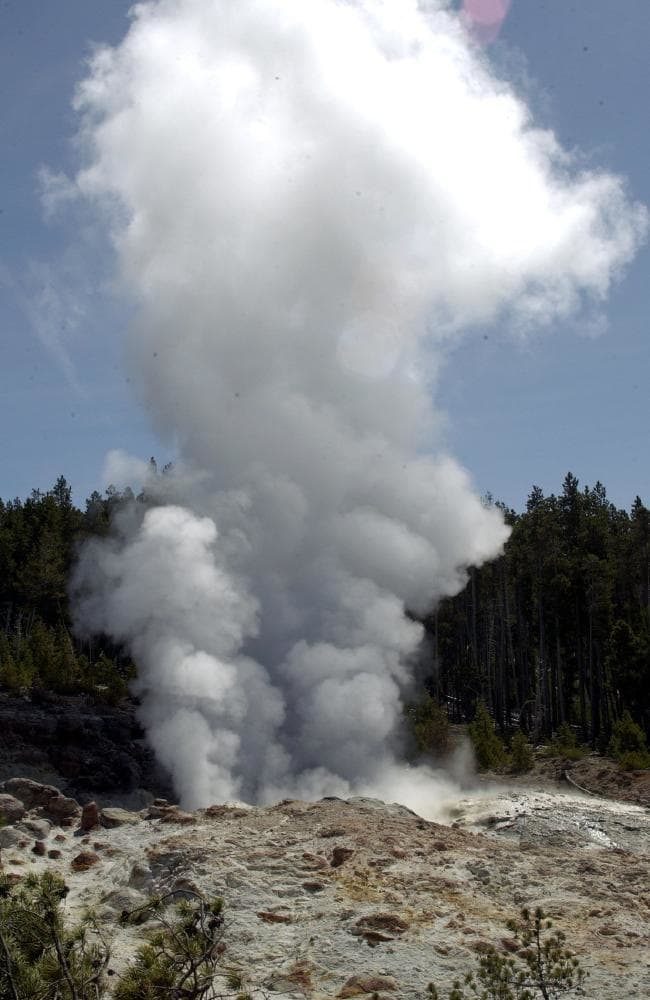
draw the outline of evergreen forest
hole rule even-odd
[[[466,588],[454,598],[444,600],[425,622],[427,639],[420,675],[423,695],[445,709],[451,722],[469,722],[486,706],[498,731],[505,736],[522,729],[535,743],[570,729],[580,741],[605,751],[618,721],[629,717],[650,736],[650,712],[647,694],[650,683],[650,512],[637,496],[628,513],[609,502],[603,484],[583,488],[570,472],[556,496],[533,486],[523,513],[501,508],[512,530],[502,558],[470,572]],[[82,511],[73,504],[71,487],[62,476],[47,493],[35,490],[28,499],[0,500],[0,689],[26,695],[44,689],[64,694],[82,693],[116,703],[125,697],[135,669],[127,655],[104,638],[80,641],[73,637],[67,584],[78,547],[89,536],[107,534],[114,511],[126,502],[147,502],[146,496],[109,488],[104,495],[94,492]]]

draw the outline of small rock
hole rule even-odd
[[[41,840],[36,840],[32,848],[32,853],[38,856],[45,856],[46,852],[46,847],[45,842]]]
[[[60,858],[62,853],[59,849],[50,849],[47,853],[48,858],[55,860]]]
[[[200,889],[194,882],[187,878],[181,877],[173,882],[171,888],[174,894],[175,900],[186,899],[192,899],[201,898],[202,894]]]
[[[78,872],[86,871],[100,862],[100,858],[96,853],[85,851],[87,852],[82,852],[74,857],[71,862],[71,867],[73,871]]]
[[[291,923],[291,917],[289,914],[266,911],[261,911],[257,913],[258,918],[267,923]]]
[[[323,891],[326,887],[324,884],[316,881],[311,881],[302,883],[304,889],[311,893],[318,893]]]
[[[110,829],[125,825],[134,825],[140,822],[141,818],[139,814],[119,807],[109,807],[101,810],[100,819],[101,825],[106,828]]]
[[[136,862],[132,867],[129,881],[129,885],[135,888],[142,888],[149,887],[153,879],[153,874],[150,867],[141,862]]]
[[[354,855],[354,849],[338,846],[333,849],[330,863],[332,868],[337,868],[342,865]]]
[[[288,968],[272,973],[268,981],[268,986],[273,992],[295,994],[297,989],[304,996],[313,996],[313,987],[312,976],[314,969],[313,964],[307,960],[301,959],[292,963]]]
[[[394,992],[398,990],[398,984],[392,977],[377,975],[372,975],[368,976],[354,976],[347,980],[337,997],[342,998],[349,998],[367,994],[377,993],[381,991]]]
[[[160,817],[160,822],[165,824],[172,823],[176,823],[186,825],[196,824],[197,820],[193,813],[183,811],[179,809],[173,809],[175,810],[170,810]]]
[[[57,834],[53,837],[55,841],[61,843],[65,842],[67,838],[64,834]]]
[[[361,936],[372,946],[382,942],[394,940],[394,936],[400,936],[408,929],[409,924],[397,915],[388,913],[378,913],[365,916],[359,919],[351,931],[352,935]]]
[[[103,898],[102,903],[108,908],[120,914],[124,911],[132,911],[143,905],[146,901],[147,897],[142,893],[132,887],[122,886],[111,891]]]
[[[84,832],[88,832],[95,828],[99,825],[99,809],[95,800],[87,803],[83,806],[80,823],[80,829]]]
[[[378,944],[390,942],[394,940],[394,938],[381,932],[373,931],[365,931],[362,936],[370,948],[371,947],[376,947]]]
[[[216,819],[225,818],[242,818],[248,814],[249,809],[223,804],[214,804],[209,806],[203,811],[205,816]]]
[[[502,949],[510,953],[514,953],[518,951],[520,947],[520,945],[515,939],[511,938],[506,938],[505,937],[501,939]]]
[[[319,838],[332,838],[337,837],[346,836],[347,832],[345,829],[333,827],[334,828],[325,828],[320,830],[318,834]]]
[[[22,802],[17,798],[10,794],[0,794],[0,819],[5,823],[9,824],[17,822],[22,818],[26,811]]]
[[[330,867],[330,863],[322,856],[313,854],[308,852],[304,852],[301,857],[308,863],[307,867],[314,869],[324,869]]]
[[[159,806],[155,804],[151,804],[145,812],[144,818],[148,820],[160,819],[171,811],[175,810],[179,807],[172,805]]]

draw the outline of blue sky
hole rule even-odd
[[[164,460],[170,456],[150,432],[147,417],[133,397],[122,362],[121,345],[127,319],[102,283],[103,246],[76,239],[79,218],[46,222],[38,195],[38,169],[45,164],[55,170],[73,169],[75,117],[69,104],[91,40],[115,42],[123,35],[129,3],[74,0],[45,5],[35,0],[0,1],[0,291],[0,417],[3,427],[0,496],[26,495],[33,487],[48,488],[61,472],[72,482],[79,502],[100,484],[104,453],[113,447]],[[493,330],[476,332],[449,359],[438,398],[448,416],[447,444],[471,472],[478,487],[521,509],[532,483],[556,491],[569,468],[584,482],[604,481],[614,502],[627,507],[637,493],[650,503],[647,311],[649,303],[650,251],[642,251],[607,305],[608,330],[596,337],[575,324],[519,344]],[[491,59],[524,90],[539,122],[554,129],[565,147],[580,147],[588,162],[626,175],[632,196],[650,204],[650,137],[647,127],[647,96],[650,91],[650,6],[646,0],[626,0],[621,6],[608,0],[514,0],[499,42],[491,48]]]

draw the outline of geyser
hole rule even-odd
[[[95,51],[76,98],[83,165],[72,183],[100,215],[113,241],[122,291],[134,304],[128,359],[158,432],[179,451],[177,472],[148,485],[154,504],[124,510],[109,539],[85,547],[75,581],[79,627],[105,632],[129,646],[138,664],[143,717],[151,741],[189,807],[231,798],[265,802],[277,797],[370,792],[414,803],[431,792],[426,772],[396,765],[401,706],[423,631],[404,611],[421,612],[464,585],[466,567],[498,555],[508,533],[499,512],[480,504],[464,471],[447,455],[433,455],[437,421],[432,401],[443,345],[477,324],[505,323],[515,330],[548,323],[601,301],[644,235],[645,212],[627,200],[620,178],[576,169],[551,133],[534,127],[524,104],[496,77],[446,3],[395,0],[160,0],[135,5],[129,30],[120,45]]]

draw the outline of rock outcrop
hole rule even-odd
[[[99,808],[100,827],[84,830],[79,806],[69,827],[41,815],[64,796],[50,787],[22,780],[6,783],[24,814],[3,829],[2,864],[13,880],[47,869],[61,873],[69,887],[65,912],[70,920],[92,905],[112,946],[112,969],[118,972],[132,953],[142,929],[123,922],[123,912],[140,908],[150,894],[223,896],[227,931],[219,972],[239,972],[246,990],[257,998],[274,991],[293,998],[420,997],[431,980],[442,989],[475,965],[477,957],[492,945],[508,954],[514,947],[504,923],[524,906],[543,906],[589,971],[588,994],[603,1000],[620,1000],[623,980],[626,996],[646,996],[649,991],[650,904],[645,893],[650,880],[650,815],[640,807],[525,791],[486,794],[457,803],[450,826],[425,821],[405,808],[367,800],[286,801],[266,808],[218,805],[188,815],[165,801],[136,813]]]
[[[31,698],[16,697],[0,692],[0,781],[18,774],[30,774],[46,784],[55,785],[64,796],[73,797],[82,802],[101,797],[103,805],[143,805],[154,796],[172,794],[168,778],[156,762],[135,715],[135,706],[128,702],[116,707],[95,703],[84,696],[65,696],[44,692],[33,694]]]

